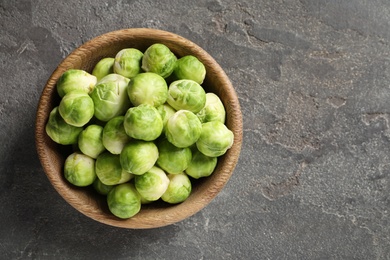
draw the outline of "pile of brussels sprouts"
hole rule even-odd
[[[150,46],[143,52],[134,48],[127,48],[120,51],[115,56],[101,59],[90,74],[84,70],[70,69],[63,73],[56,85],[60,103],[51,111],[46,127],[47,134],[56,143],[64,145],[73,145],[72,153],[66,158],[64,165],[64,176],[71,184],[81,187],[92,185],[97,192],[106,196],[110,212],[121,219],[130,218],[140,211],[141,205],[160,200],[172,204],[183,202],[190,195],[192,188],[191,180],[211,176],[217,164],[217,158],[222,155],[232,146],[234,137],[232,132],[225,126],[225,109],[219,97],[212,93],[206,93],[202,85],[206,72],[204,65],[195,57],[191,55],[184,56],[178,59],[166,45],[158,43]]]

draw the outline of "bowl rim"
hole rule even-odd
[[[242,143],[243,133],[242,116],[237,93],[225,72],[211,55],[195,43],[177,34],[163,30],[147,28],[128,28],[108,32],[93,38],[75,49],[60,62],[47,81],[41,93],[36,113],[35,130],[35,141],[39,159],[45,173],[52,185],[66,202],[82,214],[99,222],[112,226],[133,229],[144,229],[161,227],[173,224],[190,217],[204,208],[213,200],[226,184],[233,173],[239,159]],[[220,175],[212,180],[213,185],[187,204],[183,203],[169,206],[163,209],[140,209],[144,214],[139,214],[129,219],[124,220],[112,216],[108,217],[102,213],[99,205],[91,201],[87,204],[82,204],[80,198],[84,191],[78,191],[76,187],[71,187],[63,183],[63,176],[58,175],[58,168],[53,168],[56,163],[52,156],[59,156],[58,145],[48,138],[45,131],[45,126],[51,109],[47,107],[57,94],[55,88],[58,78],[68,69],[82,65],[86,55],[85,53],[97,48],[111,40],[131,41],[138,38],[147,39],[151,37],[161,39],[158,41],[179,46],[183,46],[205,63],[205,66],[217,71],[216,75],[211,75],[223,81],[223,93],[228,99],[228,104],[224,104],[227,109],[226,113],[231,120],[232,125],[228,128],[234,132],[234,144],[223,157],[222,162],[218,162],[216,171],[223,171]]]

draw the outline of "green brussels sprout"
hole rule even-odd
[[[147,104],[141,104],[140,106],[134,107],[129,108],[124,117],[124,127],[127,134],[132,138],[147,141],[151,141],[157,139],[161,135],[163,128],[163,122],[161,117],[159,113],[155,107]]]
[[[94,103],[90,96],[86,93],[80,90],[76,90],[67,93],[61,100],[59,106],[59,112],[62,117],[65,121],[67,123],[74,126],[78,127],[82,127],[90,121],[94,114]]]
[[[74,152],[67,157],[64,164],[64,176],[67,181],[76,186],[83,187],[91,185],[95,181],[96,177],[95,168],[95,160],[89,156],[76,152]]]
[[[133,140],[125,146],[122,151],[120,155],[120,162],[123,169],[136,175],[141,175],[151,169],[155,164],[157,160],[159,155],[158,153],[158,149],[154,142],[148,141],[150,142],[138,140]]]
[[[165,132],[166,125],[168,121],[169,118],[175,114],[176,110],[169,105],[168,103],[164,103],[164,104],[157,107],[158,112],[159,112],[161,117],[163,121],[163,132]]]
[[[174,115],[170,117],[166,125],[165,134],[169,142],[170,142],[177,147],[181,148],[188,147],[192,145],[197,141],[201,134],[202,130],[202,125],[198,117],[193,113],[187,110],[178,110]]]
[[[177,58],[166,45],[160,43],[156,43],[147,48],[142,59],[142,69],[147,72],[153,72],[165,78],[169,77],[172,73],[174,69]]]
[[[177,110],[188,110],[194,113],[198,113],[205,106],[206,100],[206,94],[202,86],[192,80],[176,80],[169,85],[167,103]]]
[[[111,81],[104,78],[95,87],[91,94],[90,94],[93,101],[95,109],[94,112],[95,117],[100,120],[105,122],[115,117],[123,114],[130,106],[130,101],[127,95],[127,87],[130,80],[120,75],[115,76],[116,80]],[[111,74],[105,77],[115,78]]]
[[[141,175],[136,175],[134,181],[135,187],[141,196],[143,198],[148,201],[154,201],[158,200],[167,189],[169,183],[169,179],[166,174],[163,170],[155,166],[154,166],[145,173]]]
[[[176,79],[189,79],[194,81],[198,83],[198,84],[202,84],[205,78],[206,72],[206,70],[204,64],[198,60],[195,56],[189,55],[181,57],[177,60],[176,65],[174,71],[174,75]]]
[[[170,143],[166,138],[160,140],[157,144],[159,155],[157,162],[158,166],[168,173],[173,174],[177,174],[183,172],[187,168],[191,161],[192,157],[192,153],[190,148],[188,147],[183,148],[179,148]]]
[[[107,201],[108,207],[111,213],[117,217],[123,219],[131,218],[139,212],[141,208],[141,196],[137,191],[132,183],[124,183],[116,186],[108,193],[107,197]]]
[[[83,70],[75,69],[69,69],[63,73],[57,82],[56,88],[58,93],[61,98],[66,94],[72,91],[77,90],[83,91],[88,94],[92,91],[97,81],[96,76],[92,75],[87,72]]]
[[[92,158],[96,159],[98,155],[104,151],[105,151],[105,147],[103,145],[102,140],[103,130],[103,126],[93,124],[88,126],[79,134],[78,141],[78,146],[80,150],[83,154],[87,155]]]
[[[234,139],[234,135],[232,131],[227,128],[224,124],[218,121],[213,121],[202,124],[202,131],[200,136],[196,143],[196,146],[200,152],[207,156],[213,157],[217,157],[225,154],[228,149],[233,145]]]
[[[210,157],[205,155],[199,151],[196,148],[192,150],[192,159],[185,171],[186,174],[191,177],[195,179],[197,179],[210,176],[213,172],[216,166],[218,161],[217,157]]]
[[[167,189],[163,195],[161,197],[162,200],[168,203],[172,204],[176,204],[184,201],[188,198],[191,193],[192,189],[192,185],[190,180],[188,176],[183,173],[179,173],[181,174],[169,174],[167,175],[170,181]]]
[[[143,54],[142,52],[137,49],[133,48],[127,48],[121,50],[117,53],[115,57],[114,68],[113,68],[115,73],[123,76],[128,78],[132,78],[141,72],[141,65]]]
[[[115,59],[111,57],[107,57],[100,60],[95,66],[92,72],[92,76],[93,74],[97,79],[97,81],[101,80],[104,77],[110,74],[114,73],[113,68]]]
[[[101,182],[99,178],[96,178],[94,182],[93,183],[93,187],[95,190],[97,192],[102,195],[106,195],[113,189],[115,185],[107,185]]]
[[[108,121],[105,125],[103,129],[103,134],[102,141],[104,146],[107,150],[113,154],[120,154],[123,148],[131,139],[126,133],[123,123],[124,123],[124,116],[117,116]]]
[[[148,104],[157,107],[165,103],[167,99],[168,93],[168,87],[165,79],[157,74],[149,72],[141,73],[134,77],[130,82],[127,91],[130,100],[133,105],[137,106],[141,104]]]
[[[120,161],[120,156],[112,154],[108,152],[104,152],[97,157],[95,169],[96,169],[96,174],[99,179],[103,184],[108,185],[115,185],[123,183],[129,181],[134,175],[122,169]]]
[[[220,121],[221,123],[225,123],[226,112],[223,104],[219,97],[216,94],[212,93],[206,93],[206,103],[204,107],[201,111],[197,113],[197,115],[202,123],[204,123],[212,121]]]
[[[59,113],[58,108],[59,107],[55,107],[50,113],[48,121],[45,127],[45,130],[48,136],[55,142],[59,144],[65,145],[76,144],[78,140],[78,136],[83,129],[82,127],[78,127],[67,124],[63,119]]]

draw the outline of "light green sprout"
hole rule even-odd
[[[105,125],[103,129],[103,134],[102,141],[104,146],[107,150],[113,154],[120,154],[123,148],[131,139],[126,133],[126,132],[124,128],[124,116],[117,116],[108,121]]]
[[[48,121],[45,127],[45,130],[48,136],[55,142],[59,144],[66,145],[75,144],[78,140],[78,136],[83,129],[82,127],[78,127],[67,124],[63,119],[59,113],[58,108],[59,107],[55,107],[50,113]]]
[[[166,125],[165,134],[169,142],[170,142],[177,147],[181,148],[188,147],[195,143],[201,135],[202,129],[202,125],[198,117],[193,113],[187,110],[178,110],[174,115],[170,117]]]
[[[181,174],[168,174],[168,177],[170,181],[167,189],[165,192],[161,197],[162,200],[168,203],[173,204],[181,203],[187,199],[191,193],[192,189],[192,185],[190,180],[188,176],[184,173],[179,173]]]
[[[168,87],[165,79],[157,74],[149,72],[141,73],[134,77],[130,82],[127,90],[129,98],[132,104],[136,106],[143,104],[148,104],[157,107],[165,103],[167,99],[168,93]]]
[[[96,159],[101,152],[105,151],[105,147],[103,145],[102,139],[103,131],[103,127],[99,125],[92,124],[92,125],[87,126],[80,134],[78,138],[78,146],[80,150],[83,154],[87,155],[92,158]]]
[[[143,54],[142,52],[137,49],[133,48],[127,48],[121,50],[116,54],[113,68],[114,72],[118,74],[128,78],[132,78],[134,77],[142,71],[141,69],[141,65]]]
[[[69,92],[61,99],[59,106],[59,112],[61,116],[65,121],[65,122],[69,124],[77,127],[81,127],[87,124],[92,118],[94,114],[94,103],[90,96],[86,93],[82,91],[78,90],[73,91]]]
[[[218,121],[213,121],[202,124],[202,131],[200,136],[196,143],[198,150],[207,156],[213,157],[217,157],[225,154],[228,149],[233,145],[234,140],[234,136],[233,132],[226,127],[226,125]]]
[[[138,140],[133,140],[127,144],[123,149],[120,155],[120,162],[123,169],[136,175],[141,175],[151,169],[155,164],[159,156],[158,149],[154,142],[148,141],[150,142]]]
[[[156,139],[161,135],[163,128],[163,122],[161,117],[159,113],[155,107],[147,104],[141,104],[140,106],[134,107],[129,108],[124,117],[124,127],[127,134],[132,138],[147,141],[152,141]]]
[[[153,72],[165,78],[171,75],[174,69],[177,58],[173,52],[165,45],[160,43],[156,43],[148,47],[144,54],[142,61],[142,69],[146,72]]]
[[[199,151],[196,148],[192,150],[192,159],[185,171],[186,174],[195,179],[197,179],[210,176],[213,172],[216,166],[218,161],[217,157],[210,157],[205,155]]]
[[[123,219],[127,219],[132,217],[140,211],[141,207],[141,197],[140,195],[132,183],[124,183],[116,186],[108,193],[107,197],[107,201],[108,207],[111,213],[119,218]]]
[[[206,72],[206,71],[205,67],[203,63],[199,61],[199,59],[194,56],[190,55],[186,55],[178,59],[174,70],[174,75],[176,79],[189,79],[194,81],[198,83],[198,84],[202,84],[205,78]]]
[[[115,59],[111,57],[107,57],[102,59],[95,65],[95,66],[92,72],[92,76],[93,74],[97,79],[97,81],[101,80],[104,77],[110,74],[114,73],[113,68]]]
[[[102,121],[106,122],[115,117],[123,114],[130,106],[130,101],[127,95],[127,88],[129,81],[129,79],[120,75],[112,76],[112,74],[107,75],[108,79],[104,78],[97,84],[91,94],[91,97],[94,103],[94,114],[96,118]]]
[[[186,170],[191,161],[192,157],[192,153],[190,148],[188,147],[183,148],[179,148],[170,143],[167,139],[163,138],[157,144],[159,152],[159,156],[157,161],[157,165],[161,168],[168,173],[173,174],[177,174],[182,172]]]
[[[169,85],[167,103],[177,110],[188,110],[194,113],[198,113],[205,106],[206,102],[206,94],[202,86],[192,80],[182,79],[184,80],[177,80],[173,82]]]
[[[58,93],[61,98],[69,92],[76,90],[82,91],[88,94],[92,91],[94,87],[97,82],[97,77],[83,70],[77,69],[69,69],[63,73],[57,82],[56,88]]]
[[[115,185],[123,183],[129,181],[133,176],[132,174],[122,169],[120,161],[120,156],[112,154],[108,152],[104,152],[97,157],[96,162],[96,174],[102,183],[106,185]]]
[[[154,166],[145,173],[141,175],[137,175],[134,180],[135,186],[141,197],[148,201],[154,201],[158,200],[167,189],[169,183],[169,179],[166,174],[163,170],[155,166]]]
[[[72,184],[79,187],[83,187],[91,185],[95,181],[96,177],[95,168],[95,160],[89,156],[76,152],[74,152],[67,157],[64,164],[64,175],[65,179],[69,181]]]
[[[198,111],[197,115],[203,124],[204,123],[212,121],[220,121],[221,123],[225,123],[226,112],[223,104],[219,97],[215,94],[210,92],[211,93],[206,93],[206,102],[204,107],[199,113]]]

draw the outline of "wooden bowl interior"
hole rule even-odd
[[[204,207],[218,194],[228,181],[238,160],[242,141],[242,117],[239,102],[233,86],[222,69],[213,58],[197,45],[178,35],[164,31],[139,28],[141,29],[126,29],[108,33],[95,38],[79,47],[63,60],[52,74],[43,90],[37,110],[36,127],[36,142],[38,154],[43,168],[47,176],[54,187],[66,201],[83,214],[93,219],[106,224],[119,227],[136,229],[161,227],[180,221],[196,213]],[[227,112],[226,124],[233,132],[235,136],[234,145],[226,154],[219,158],[216,170],[210,177],[193,181],[193,191],[189,198],[181,204],[171,205],[162,202],[143,205],[140,212],[132,218],[125,220],[117,218],[109,212],[104,196],[98,194],[91,188],[78,188],[68,183],[63,176],[63,164],[66,158],[72,151],[71,147],[59,145],[53,142],[45,133],[45,127],[50,111],[59,104],[60,100],[56,90],[56,82],[65,71],[72,68],[85,70],[91,72],[95,64],[104,57],[114,57],[116,53],[122,49],[132,47],[143,51],[154,43],[162,43],[166,45],[179,57],[190,54],[196,56],[204,63],[207,73],[203,86],[207,92],[213,92],[219,96],[224,104]]]

